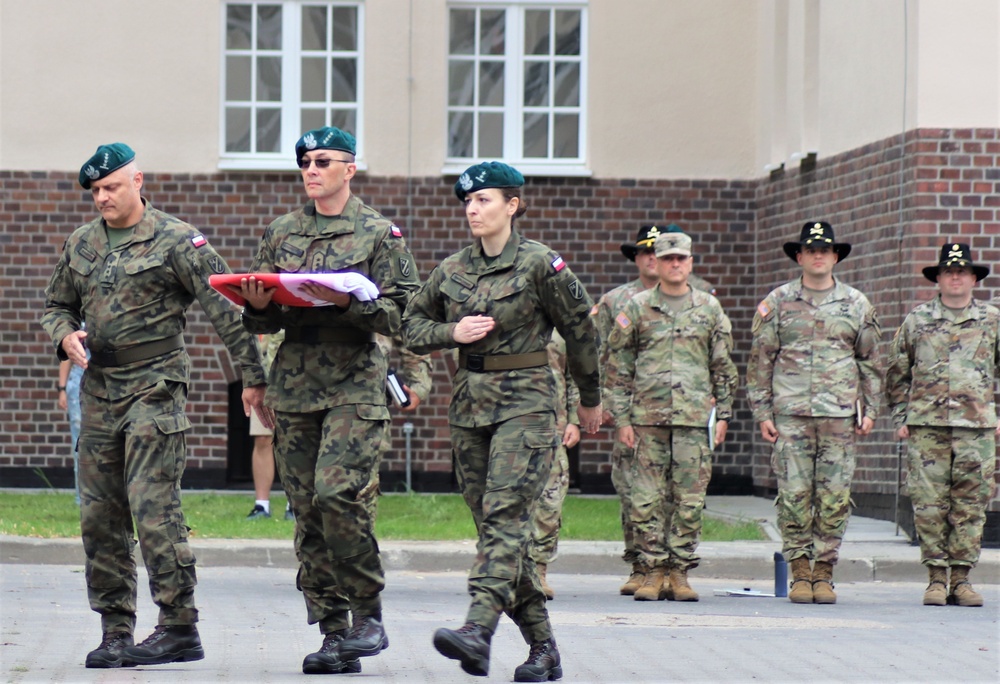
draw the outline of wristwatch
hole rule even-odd
[[[66,389],[67,389],[65,385],[58,385],[57,383],[57,390],[60,391],[66,391]]]

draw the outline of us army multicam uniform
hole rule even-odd
[[[274,450],[279,471],[296,517],[295,547],[300,564],[298,583],[304,595],[309,624],[318,622],[324,634],[349,628],[345,596],[355,617],[380,615],[384,578],[370,512],[361,493],[369,482],[388,443],[389,414],[385,391],[387,361],[373,334],[393,335],[400,329],[401,313],[419,280],[413,260],[398,228],[352,195],[340,216],[318,221],[313,203],[275,220],[266,231],[251,270],[255,272],[358,272],[377,284],[381,297],[365,303],[352,298],[350,307],[284,307],[272,303],[262,312],[245,309],[243,323],[253,333],[272,333],[284,327],[286,335],[271,369],[266,403],[276,411]]]
[[[478,555],[469,577],[471,603],[467,621],[495,631],[501,613],[506,611],[519,626],[528,644],[549,640],[552,633],[534,562],[526,552],[532,529],[525,523],[547,478],[557,442],[555,423],[555,379],[544,358],[537,367],[479,372],[466,366],[505,356],[544,352],[554,326],[566,340],[569,371],[578,385],[583,406],[597,406],[600,401],[598,361],[593,326],[588,315],[592,302],[581,284],[559,256],[540,243],[525,239],[514,230],[500,256],[487,264],[479,241],[443,261],[431,274],[405,310],[404,336],[408,347],[417,354],[458,346],[451,335],[456,322],[466,316],[482,312],[497,321],[494,330],[480,341],[460,347],[467,360],[455,374],[449,417],[457,476],[479,531]]]
[[[753,339],[747,374],[747,390],[756,423],[772,420],[780,434],[772,452],[772,466],[778,479],[778,518],[786,561],[802,556],[835,565],[850,513],[850,487],[855,465],[856,402],[860,400],[863,414],[874,419],[880,406],[882,383],[878,344],[881,334],[875,310],[863,294],[836,279],[834,289],[817,305],[804,293],[801,277],[772,291],[759,305],[753,323]]]
[[[546,348],[556,387],[556,435],[558,442],[550,473],[537,502],[533,517],[532,541],[529,552],[535,563],[549,564],[558,556],[558,541],[562,518],[562,509],[569,485],[569,464],[567,450],[561,441],[568,424],[579,425],[577,410],[580,400],[579,391],[567,371],[566,343],[557,330],[553,330],[551,340]]]
[[[730,356],[732,348],[731,323],[714,296],[690,288],[690,299],[680,311],[673,312],[659,286],[636,294],[618,314],[608,340],[610,356],[606,382],[610,390],[609,407],[617,427],[632,426],[637,440],[632,469],[631,518],[635,526],[635,541],[638,554],[645,567],[671,567],[687,570],[698,566],[699,558],[696,551],[700,536],[704,501],[712,468],[707,426],[714,397],[718,420],[731,420],[733,397],[739,377]]]
[[[610,391],[606,379],[606,370],[608,366],[610,351],[607,341],[614,323],[614,318],[628,301],[637,294],[647,289],[640,278],[612,290],[602,296],[592,311],[601,343],[600,352],[600,366],[602,374],[602,400],[607,411]],[[620,499],[621,521],[625,548],[622,560],[632,565],[640,560],[635,548],[635,534],[634,525],[630,519],[631,503],[631,462],[633,450],[615,438],[612,454],[612,468],[611,475],[612,483]]]
[[[886,380],[887,395],[894,427],[909,426],[907,487],[914,509],[914,521],[921,548],[922,563],[929,566],[974,566],[979,560],[982,534],[995,471],[997,414],[994,397],[1000,353],[1000,308],[974,299],[961,313],[949,309],[937,298],[916,307],[906,318],[893,339]]]
[[[91,358],[83,379],[81,398],[83,420],[79,444],[82,536],[86,558],[85,569],[91,608],[101,614],[103,632],[134,632],[137,593],[132,516],[161,625],[187,625],[196,622],[199,615],[194,603],[195,557],[188,543],[188,528],[181,508],[180,489],[186,454],[184,433],[191,426],[184,412],[191,365],[183,344],[152,358],[121,363],[120,351],[182,335],[186,309],[197,299],[241,368],[244,386],[262,385],[265,379],[256,343],[244,330],[228,301],[208,285],[209,274],[230,272],[226,264],[196,228],[158,210],[144,200],[145,212],[129,238],[110,249],[103,219],[98,218],[76,230],[67,241],[46,291],[46,308],[41,323],[55,344],[60,359],[67,358],[59,343],[85,321]]]

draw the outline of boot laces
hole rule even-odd
[[[368,616],[364,616],[356,619],[353,624],[348,635],[347,639],[358,639],[367,627],[369,622],[372,618]]]
[[[542,659],[549,655],[550,645],[547,641],[531,643],[528,657],[525,664],[531,664],[535,665],[539,664]]]
[[[138,645],[141,646],[148,646],[156,643],[164,637],[166,636],[168,627],[164,625],[157,625],[151,634]]]
[[[480,626],[473,623],[468,623],[456,630],[456,634],[475,634],[479,632],[481,628]]]
[[[324,636],[324,640],[320,650],[320,653],[329,654],[337,650],[338,644],[345,639],[343,635],[337,632],[325,634]]]
[[[118,632],[110,632],[103,635],[102,641],[98,648],[99,649],[112,650],[121,648],[125,646],[128,635],[126,633]]]

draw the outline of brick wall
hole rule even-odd
[[[1000,135],[997,130],[919,130],[907,134],[904,152],[897,137],[819,161],[810,173],[794,169],[757,181],[665,181],[550,178],[532,179],[525,190],[529,213],[518,222],[521,232],[560,251],[594,297],[635,277],[635,266],[619,255],[619,243],[633,240],[639,224],[677,222],[695,237],[696,272],[718,286],[718,296],[733,321],[737,365],[744,374],[754,306],[771,288],[795,276],[796,266],[781,252],[781,242],[796,238],[805,219],[822,218],[833,222],[839,239],[854,243],[854,253],[836,270],[838,276],[868,294],[879,311],[887,343],[906,310],[934,294],[933,286],[918,275],[920,267],[935,262],[941,241],[958,236],[971,243],[982,263],[1000,263]],[[0,473],[6,482],[30,480],[36,476],[13,477],[40,467],[53,478],[65,480],[69,465],[68,431],[53,390],[57,362],[37,322],[43,303],[42,293],[66,234],[95,215],[88,194],[77,186],[74,174],[0,171],[0,239],[3,272],[14,286],[0,302],[0,375],[5,389],[0,404],[13,420],[0,435]],[[199,226],[235,271],[248,268],[265,223],[302,203],[298,174],[232,172],[208,175],[147,173],[144,193],[157,207]],[[450,187],[454,179],[361,176],[352,184],[356,194],[402,226],[423,274],[469,241],[463,215]],[[236,376],[224,349],[197,305],[191,309],[186,337],[194,362],[189,409],[194,428],[190,433],[188,475],[213,486],[225,486],[227,447],[227,386]],[[435,393],[413,418],[414,483],[437,487],[451,480],[447,412],[450,383],[445,361],[435,354]],[[757,437],[741,385],[729,440],[716,455],[713,485],[739,490],[751,485],[763,494],[774,489],[766,450]],[[863,443],[855,496],[878,508],[897,490],[896,446],[885,420],[879,421],[875,435]],[[589,491],[609,491],[610,431],[584,438],[579,454],[579,484]],[[394,451],[385,461],[390,483],[402,478],[403,453],[402,418],[393,425]],[[977,295],[996,297],[1000,277],[991,277]]]

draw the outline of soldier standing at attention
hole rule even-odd
[[[670,224],[662,229],[654,225],[645,225],[640,227],[634,243],[621,243],[620,252],[637,266],[638,279],[615,288],[602,296],[591,312],[601,341],[600,356],[600,366],[603,372],[608,367],[609,349],[606,342],[612,330],[615,317],[625,303],[638,293],[656,286],[659,281],[657,273],[657,261],[653,247],[653,243],[657,236],[666,232],[684,232],[675,224]],[[612,483],[620,499],[621,521],[625,546],[623,560],[631,566],[630,575],[618,591],[623,595],[633,595],[645,582],[645,569],[635,548],[634,522],[630,520],[631,504],[631,476],[633,451],[616,439],[612,451]],[[687,280],[691,286],[714,295],[716,289],[692,273]],[[602,403],[607,406],[609,389],[602,375]],[[605,408],[601,424],[614,425],[610,412]]]
[[[711,449],[723,443],[732,414],[733,395],[738,385],[738,372],[731,358],[732,343],[731,324],[715,297],[691,287],[687,281],[692,267],[691,238],[684,233],[663,233],[654,242],[660,285],[637,294],[619,311],[607,343],[611,355],[605,384],[610,388],[609,407],[618,431],[617,440],[633,451],[630,518],[635,526],[635,545],[645,572],[644,584],[633,594],[636,600],[698,601],[699,596],[688,584],[687,573],[699,564],[697,549],[702,526],[702,511],[712,468]],[[710,443],[706,430],[714,406],[717,417]]]
[[[863,294],[833,277],[833,267],[849,255],[851,244],[835,242],[833,228],[828,222],[808,222],[802,228],[800,241],[784,243],[784,252],[802,268],[802,276],[772,291],[758,306],[752,326],[753,338],[747,374],[748,397],[763,439],[773,445],[772,464],[778,483],[778,524],[783,540],[783,552],[793,574],[789,598],[793,603],[836,603],[832,575],[850,513],[850,487],[855,465],[855,438],[870,433],[881,402],[882,382],[878,344],[881,334],[875,310]]]
[[[381,296],[368,302],[314,283],[302,288],[310,296],[330,302],[333,306],[285,307],[271,302],[273,292],[252,276],[243,280],[240,292],[247,301],[242,320],[249,331],[268,335],[284,328],[285,338],[272,365],[266,401],[276,414],[274,448],[277,465],[296,518],[295,545],[300,564],[298,583],[306,602],[308,623],[318,623],[324,638],[321,650],[304,657],[304,674],[360,672],[359,657],[375,656],[389,645],[382,622],[381,592],[385,582],[369,503],[362,493],[375,474],[382,452],[389,447],[389,412],[386,402],[387,360],[376,340],[376,334],[393,336],[400,328],[402,312],[418,284],[417,271],[400,229],[352,194],[349,185],[356,172],[354,136],[337,128],[327,127],[305,133],[296,144],[296,155],[308,201],[304,207],[277,219],[266,229],[251,271],[269,273],[352,272],[366,276],[377,285]]]
[[[536,565],[542,590],[548,600],[554,599],[555,593],[547,581],[547,566],[558,556],[558,541],[561,528],[563,504],[568,492],[570,476],[567,450],[579,443],[580,433],[577,411],[580,401],[579,392],[568,371],[566,355],[566,343],[557,330],[553,329],[552,338],[546,348],[556,387],[556,427],[558,442],[549,476],[537,501],[532,521],[533,525],[532,540],[528,551]]]
[[[404,338],[411,351],[422,353],[458,347],[459,354],[449,418],[456,474],[478,530],[477,558],[469,575],[468,588],[472,598],[465,625],[457,630],[437,629],[433,642],[439,653],[460,661],[464,672],[479,676],[488,675],[491,640],[502,613],[509,614],[531,648],[527,661],[515,669],[514,681],[548,681],[562,677],[561,664],[534,562],[529,555],[532,509],[546,481],[559,438],[556,431],[556,391],[545,348],[555,327],[566,341],[568,366],[581,394],[580,423],[584,432],[595,433],[601,421],[599,374],[595,334],[589,313],[593,301],[560,256],[541,243],[523,238],[514,228],[514,220],[526,210],[520,191],[525,179],[516,169],[499,162],[485,162],[466,169],[454,187],[463,204],[475,243],[444,260],[431,274],[410,303],[404,315]]]
[[[942,247],[938,265],[923,268],[924,277],[938,285],[940,295],[910,311],[893,339],[886,380],[888,401],[899,440],[908,440],[908,489],[914,512],[914,522],[921,549],[921,562],[928,567],[930,583],[923,596],[923,605],[983,606],[983,598],[968,581],[969,572],[979,560],[986,507],[991,497],[996,463],[996,438],[1000,433],[994,397],[1000,353],[1000,309],[972,297],[973,286],[989,274],[989,267],[974,264],[968,244],[948,243]]]
[[[197,299],[242,371],[244,411],[248,414],[262,405],[265,379],[257,344],[244,330],[228,301],[208,285],[209,274],[230,272],[225,262],[194,227],[158,210],[140,195],[144,180],[131,148],[123,143],[102,144],[81,169],[78,182],[91,193],[100,217],[77,229],[66,242],[47,289],[42,325],[55,344],[58,357],[84,369],[81,392],[82,421],[79,445],[80,520],[86,560],[86,579],[91,608],[101,615],[103,640],[85,659],[88,669],[201,660],[205,656],[197,629],[195,557],[188,543],[188,530],[181,507],[180,484],[186,461],[185,433],[190,427],[185,410],[191,365],[183,343],[186,309]],[[133,646],[137,593],[137,574],[133,551],[135,532],[149,578],[153,602],[160,608],[156,629],[143,643]]]

